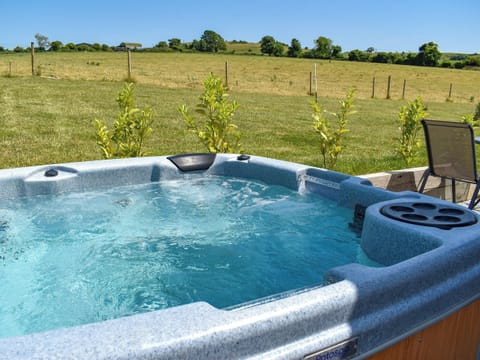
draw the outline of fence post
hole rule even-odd
[[[131,65],[131,50],[129,49],[127,50],[128,58],[128,78],[127,76],[128,81],[131,81],[131,74],[132,70]]]
[[[13,76],[12,75],[12,63],[13,62],[9,61],[9,77]]]
[[[375,85],[376,81],[375,77],[373,77],[372,84],[372,93],[371,97],[372,99],[375,98]]]
[[[312,88],[312,73],[310,70],[309,77],[309,90],[308,95],[311,96],[313,95]]]
[[[228,61],[225,61],[225,88],[228,89]]]
[[[391,76],[392,75],[388,76],[387,87],[387,92],[386,99],[390,99],[390,94],[391,80]]]
[[[404,79],[402,93],[402,99],[406,98],[405,97],[406,85],[406,79]]]
[[[33,77],[35,74],[35,55],[34,46],[34,42],[31,42],[31,72]]]
[[[452,90],[453,84],[451,83],[450,82],[449,91],[448,99],[451,99],[452,94]]]

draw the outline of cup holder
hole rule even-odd
[[[450,229],[453,227],[458,227],[472,225],[476,223],[477,219],[472,211],[442,204],[423,202],[402,202],[387,205],[382,207],[379,211],[385,216],[400,221],[413,224],[436,227],[444,229]]]

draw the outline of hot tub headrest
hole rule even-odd
[[[179,170],[185,172],[194,171],[205,170],[209,169],[215,160],[217,154],[213,153],[196,153],[192,154],[185,154],[175,155],[167,157]]]

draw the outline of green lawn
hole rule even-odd
[[[321,165],[317,142],[317,136],[313,129],[308,93],[308,74],[314,62],[310,60],[249,56],[181,54],[146,54],[134,53],[134,76],[137,80],[136,95],[138,106],[151,105],[156,113],[153,133],[147,144],[147,150],[153,155],[160,155],[204,151],[194,136],[186,132],[184,121],[176,109],[179,104],[195,105],[202,89],[202,82],[210,70],[223,77],[225,60],[229,65],[229,79],[231,98],[237,100],[240,105],[234,120],[243,134],[242,143],[246,153],[272,157],[317,166]],[[78,54],[38,54],[37,62],[41,68],[41,77],[29,76],[29,55],[1,55],[0,60],[0,74],[5,74],[6,63],[12,62],[13,76],[0,76],[0,167],[5,168],[31,165],[100,159],[101,154],[95,143],[93,119],[100,118],[112,123],[117,113],[116,96],[121,89],[126,70],[126,53],[82,53]],[[462,115],[473,112],[476,102],[480,99],[479,88],[480,72],[461,70],[418,68],[414,67],[344,62],[316,62],[320,81],[319,100],[330,111],[337,110],[338,97],[344,97],[346,89],[353,87],[357,88],[356,114],[352,116],[345,148],[339,158],[337,170],[352,174],[361,174],[403,168],[403,164],[394,153],[395,139],[398,134],[398,111],[407,101],[401,99],[401,89],[392,90],[392,100],[386,100],[377,89],[378,98],[371,99],[371,77],[376,76],[379,80],[385,73],[396,77],[423,78],[428,80],[411,84],[408,99],[421,95],[429,109],[430,118],[460,120]],[[450,82],[455,83],[453,102],[445,102]],[[415,165],[426,165],[425,156],[423,152]],[[99,61],[99,65],[86,62]]]

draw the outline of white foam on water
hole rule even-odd
[[[336,203],[313,195],[303,195],[285,188],[250,180],[188,174],[185,178],[144,185],[120,187],[108,190],[35,197],[1,202],[0,217],[4,222],[0,229],[0,324],[0,337],[16,335],[104,320],[202,300],[220,308],[295,289],[322,284],[324,272],[332,267],[352,262],[369,263],[360,252],[356,236],[347,228],[353,211],[338,207]]]

